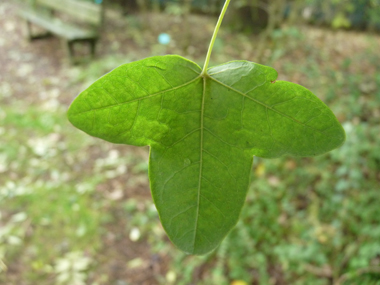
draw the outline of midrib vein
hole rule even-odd
[[[200,119],[201,124],[200,129],[200,161],[199,178],[198,182],[197,201],[197,208],[195,221],[195,225],[193,241],[193,252],[195,249],[195,245],[197,233],[200,205],[200,196],[202,180],[203,162],[203,144],[204,124],[204,105],[205,101],[206,85],[206,76],[203,76],[203,84],[202,97],[202,101]]]

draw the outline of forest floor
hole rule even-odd
[[[22,241],[14,244],[0,235],[0,244],[16,248],[0,257],[7,269],[0,273],[0,283],[5,284],[55,284],[53,280],[62,273],[57,268],[57,260],[70,251],[84,251],[83,258],[91,257],[93,262],[86,268],[88,284],[165,284],[174,278],[172,268],[169,264],[173,259],[171,246],[163,231],[155,211],[151,211],[151,220],[147,222],[142,213],[150,211],[152,204],[147,175],[148,148],[113,145],[75,135],[76,130],[65,121],[65,111],[77,94],[97,78],[122,63],[137,60],[153,55],[175,53],[188,57],[201,65],[216,19],[197,15],[192,15],[185,19],[174,15],[154,14],[121,16],[115,11],[109,11],[98,47],[96,60],[73,66],[69,64],[63,43],[56,37],[30,42],[24,39],[24,22],[17,17],[17,6],[9,0],[3,0],[0,4],[0,103],[0,118],[19,133],[4,135],[2,144],[15,144],[0,149],[0,192],[30,177],[26,185],[47,185],[57,177],[62,182],[56,191],[70,184],[74,190],[83,184],[83,179],[98,175],[99,180],[93,181],[95,189],[90,191],[91,199],[96,200],[90,207],[92,212],[81,214],[89,219],[96,219],[100,225],[77,239],[90,244],[94,234],[99,236],[92,247],[85,244],[81,247],[71,246],[71,242],[50,232],[40,233],[39,228],[47,221],[43,213],[41,225],[32,219],[40,221],[38,201],[22,200],[6,208],[7,198],[2,197],[0,226],[7,227],[13,216],[21,211],[27,213],[29,222],[22,225]],[[380,37],[359,32],[337,31],[307,27],[277,32],[277,41],[272,41],[261,58],[262,63],[271,65],[279,71],[280,79],[308,85],[323,100],[336,100],[330,85],[331,75],[340,89],[340,94],[348,93],[344,73],[337,72],[343,67],[347,73],[363,74],[363,78],[357,85],[358,90],[364,94],[376,93],[378,88],[374,74],[379,74],[378,66],[372,63],[373,58],[355,60],[356,56],[380,48]],[[236,59],[255,60],[255,51],[252,45],[258,39],[253,36],[241,35],[227,30],[222,32],[216,44],[212,62],[219,63]],[[376,108],[368,109],[366,114],[348,115],[338,103],[333,108],[341,122],[367,120],[369,116],[378,120],[380,113]],[[57,154],[45,158],[35,147],[41,134],[45,139],[43,149],[54,149],[53,145],[63,142],[71,147],[58,149],[58,154],[67,155],[63,164]],[[214,264],[210,263],[205,267],[199,266],[192,276],[195,285]],[[285,284],[283,273],[274,266],[271,270],[274,279],[273,284]],[[48,251],[52,250],[47,246],[60,247],[52,251],[63,255],[38,257],[39,246]],[[173,40],[166,46],[158,43],[157,38],[160,33],[169,33]],[[61,214],[70,216],[77,206],[67,209],[57,202]],[[59,115],[51,125],[42,113]],[[278,178],[270,174],[269,179],[272,186],[278,185]],[[311,57],[314,61],[305,69],[296,65],[309,61]],[[73,231],[79,230],[81,223],[74,221]],[[40,240],[38,245],[33,245],[34,232]],[[41,124],[41,130],[33,130],[32,124]],[[137,241],[130,233],[140,231]],[[86,55],[85,47],[79,47],[78,51]],[[31,172],[30,168],[41,169],[38,173]],[[4,151],[8,148],[12,150],[9,155]],[[7,124],[0,131],[7,132]],[[8,122],[4,117],[16,119]],[[57,244],[50,241],[57,237]],[[153,241],[157,237],[162,243]],[[74,139],[67,138],[74,133]],[[67,171],[68,178],[62,178]],[[58,235],[65,235],[63,229]]]

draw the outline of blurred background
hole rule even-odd
[[[140,284],[228,284],[235,285],[258,284],[380,284],[380,0],[342,0],[274,1],[232,0],[213,52],[211,65],[238,59],[249,60],[274,67],[279,73],[279,79],[291,81],[307,87],[330,107],[346,130],[348,140],[342,147],[320,157],[267,159],[255,158],[249,192],[238,224],[216,250],[207,256],[189,256],[179,251],[171,244],[163,230],[151,197],[148,181],[148,148],[114,145],[88,136],[71,126],[66,117],[67,108],[76,95],[96,79],[119,65],[154,55],[180,54],[202,65],[218,14],[223,4],[222,0],[122,0],[86,1],[91,5],[103,5],[104,19],[100,26],[95,59],[90,59],[86,45],[76,45],[76,52],[81,59],[80,64],[72,65],[61,37],[51,37],[33,41],[26,40],[25,20],[19,16],[20,11],[33,6],[33,1],[0,1],[0,284],[112,284],[117,285]],[[80,20],[62,15],[63,22]]]

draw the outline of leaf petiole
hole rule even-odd
[[[221,13],[218,20],[216,27],[215,27],[213,35],[210,43],[205,61],[205,62],[201,75],[202,76],[206,75],[212,51],[218,32],[230,2],[230,0],[226,0]]]

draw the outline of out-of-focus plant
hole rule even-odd
[[[57,275],[56,280],[57,284],[68,285],[84,285],[87,278],[87,274],[85,272],[91,264],[91,259],[85,256],[80,252],[69,252],[63,257],[57,260],[54,267],[54,271]]]
[[[307,0],[307,7],[310,11],[307,16],[311,22],[321,23],[330,25],[334,28],[357,28],[373,30],[380,30],[380,0],[336,0],[332,1],[314,0]]]

